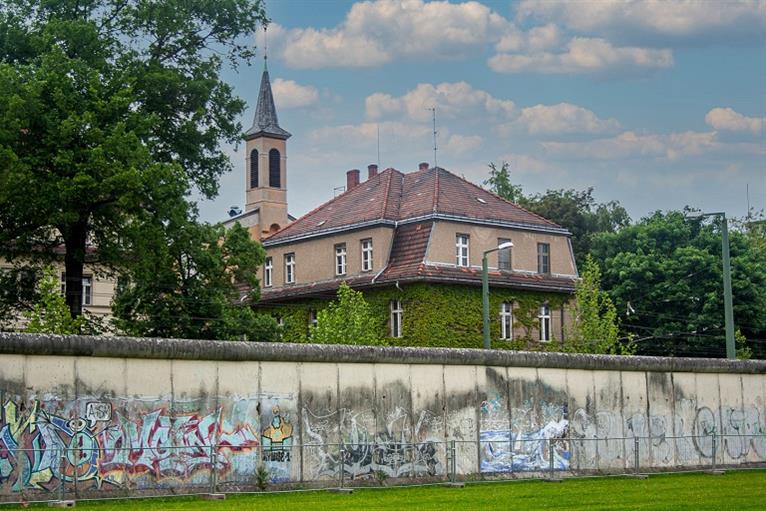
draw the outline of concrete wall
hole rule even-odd
[[[0,334],[0,496],[23,488],[54,490],[77,479],[80,489],[121,487],[128,479],[133,488],[205,486],[214,465],[222,485],[250,483],[261,455],[275,482],[330,481],[340,473],[339,441],[349,446],[342,470],[347,478],[373,478],[378,470],[392,477],[444,476],[446,469],[446,441],[457,440],[459,474],[525,473],[549,468],[551,439],[554,468],[566,472],[624,470],[632,466],[636,435],[644,467],[673,468],[710,465],[712,450],[711,432],[728,435],[718,450],[718,464],[733,465],[766,461],[766,426],[766,362],[598,356],[471,350],[387,348],[114,338],[101,338]],[[93,448],[92,455],[75,457],[70,465],[57,463],[57,448]],[[224,446],[212,459],[206,446],[213,443]],[[703,435],[695,439],[675,439],[684,436]]]

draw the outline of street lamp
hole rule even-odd
[[[722,237],[722,253],[723,275],[724,299],[726,346],[726,354],[728,359],[735,359],[736,355],[733,312],[733,303],[731,281],[731,273],[728,232],[728,227],[725,212],[716,212],[714,213],[701,213],[697,215],[687,215],[686,219],[700,219],[706,217],[718,217],[721,223]]]
[[[509,241],[500,244],[497,247],[483,252],[482,263],[482,289],[483,311],[483,341],[485,350],[491,348],[489,314],[489,296],[488,273],[488,254],[497,251],[507,249],[513,247],[513,243]]]

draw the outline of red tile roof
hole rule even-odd
[[[307,236],[314,236],[360,226],[378,223],[394,224],[400,221],[425,217],[454,217],[459,219],[508,223],[531,228],[555,229],[565,232],[560,226],[515,204],[505,200],[456,175],[437,167],[405,174],[390,168],[323,204],[264,240],[266,246]]]

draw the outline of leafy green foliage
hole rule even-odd
[[[340,286],[337,292],[337,298],[317,313],[317,325],[310,328],[310,338],[312,342],[332,344],[352,344],[369,345],[380,344],[380,339],[374,326],[374,319],[373,312],[361,292],[355,291],[344,282]]]
[[[257,300],[259,289],[256,271],[265,259],[265,252],[259,242],[251,240],[246,229],[237,224],[228,230],[219,225],[215,226],[189,221],[184,201],[179,201],[174,215],[166,218],[143,217],[143,223],[135,226],[140,236],[129,236],[130,243],[126,248],[131,262],[121,276],[122,285],[118,288],[113,305],[116,327],[131,335],[187,338],[274,341],[279,331],[273,317],[255,314],[248,306],[241,305],[245,301]],[[242,300],[238,291],[241,287],[252,289],[251,293]]]
[[[563,343],[565,351],[584,353],[615,354],[629,355],[633,353],[635,347],[629,343],[621,343],[618,338],[619,332],[617,313],[613,303],[608,294],[601,290],[601,273],[597,264],[591,256],[587,256],[580,280],[576,286],[576,294],[574,308],[575,315],[573,327]]]
[[[470,348],[482,348],[482,307],[480,287],[432,284],[415,284],[400,287],[364,291],[364,297],[369,306],[374,337],[387,345],[406,346]],[[536,339],[535,333],[539,323],[537,316],[540,304],[546,302],[555,310],[561,310],[569,297],[565,295],[493,288],[490,294],[490,311],[499,311],[502,301],[514,302],[514,320],[516,327],[524,333],[512,341],[500,341],[500,327],[496,312],[492,312],[491,333],[494,348],[505,349],[552,349],[560,344],[555,342],[542,346]],[[317,311],[320,323],[322,311],[328,304],[318,298],[282,305],[276,308],[263,307],[263,309],[281,317],[284,322],[283,340],[290,342],[307,342],[309,311]],[[402,338],[389,338],[389,301],[399,299],[404,307]],[[561,339],[561,331],[553,331],[554,339]],[[315,337],[310,342],[320,342]]]
[[[490,190],[497,195],[511,202],[520,202],[524,198],[521,186],[512,183],[510,174],[511,172],[509,162],[503,161],[499,169],[494,162],[487,164],[490,170],[488,179],[483,182],[484,185],[489,187]]]
[[[658,212],[614,233],[601,233],[593,239],[593,256],[602,269],[603,283],[623,318],[622,325],[623,334],[635,333],[638,353],[657,355],[724,356],[724,312],[722,282],[721,239],[720,226],[714,222],[686,219],[681,211],[664,213]],[[744,233],[735,230],[730,233],[730,245],[735,324],[748,339],[765,339],[766,333],[766,260]],[[753,344],[755,357],[765,357],[764,345]]]
[[[219,145],[221,141],[238,142],[242,131],[238,121],[245,105],[219,77],[224,62],[235,65],[253,56],[244,37],[266,20],[261,0],[62,0],[54,2],[33,2],[26,0],[0,0],[0,257],[50,260],[55,247],[64,246],[68,303],[72,316],[80,315],[82,302],[82,268],[87,258],[104,267],[121,267],[134,261],[125,255],[128,235],[136,235],[142,212],[164,210],[166,197],[185,198],[195,191],[208,198],[216,195],[218,178],[232,168],[228,157]],[[97,256],[87,253],[88,242],[99,248]]]
[[[48,267],[44,270],[42,278],[39,283],[39,301],[33,306],[32,310],[23,314],[28,322],[25,330],[30,333],[73,334],[79,333],[84,323],[82,315],[72,319],[64,299],[60,293],[60,281],[56,271],[53,267]]]
[[[264,463],[260,463],[257,467],[254,474],[254,478],[256,486],[259,490],[263,492],[268,488],[270,480],[270,474],[268,469]]]

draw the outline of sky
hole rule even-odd
[[[525,1],[470,1],[378,0],[362,2],[323,0],[266,0],[270,23],[265,40],[262,29],[252,35],[260,58],[236,71],[226,69],[223,77],[249,105],[242,119],[243,130],[252,124],[267,40],[269,70],[281,127],[293,133],[287,144],[287,183],[289,212],[298,217],[333,197],[349,169],[358,168],[364,180],[368,163],[378,163],[378,132],[381,170],[391,166],[405,173],[416,170],[419,162],[434,162],[431,108],[436,108],[438,165],[479,184],[487,178],[489,162],[510,163],[512,179],[531,195],[550,189],[593,187],[597,201],[619,200],[635,220],[657,210],[681,209],[686,206],[738,216],[747,214],[747,188],[751,207],[766,210],[766,1],[662,0]],[[245,206],[245,145],[226,146],[235,170],[221,178],[219,197],[198,203],[203,221],[223,221],[231,205]]]

